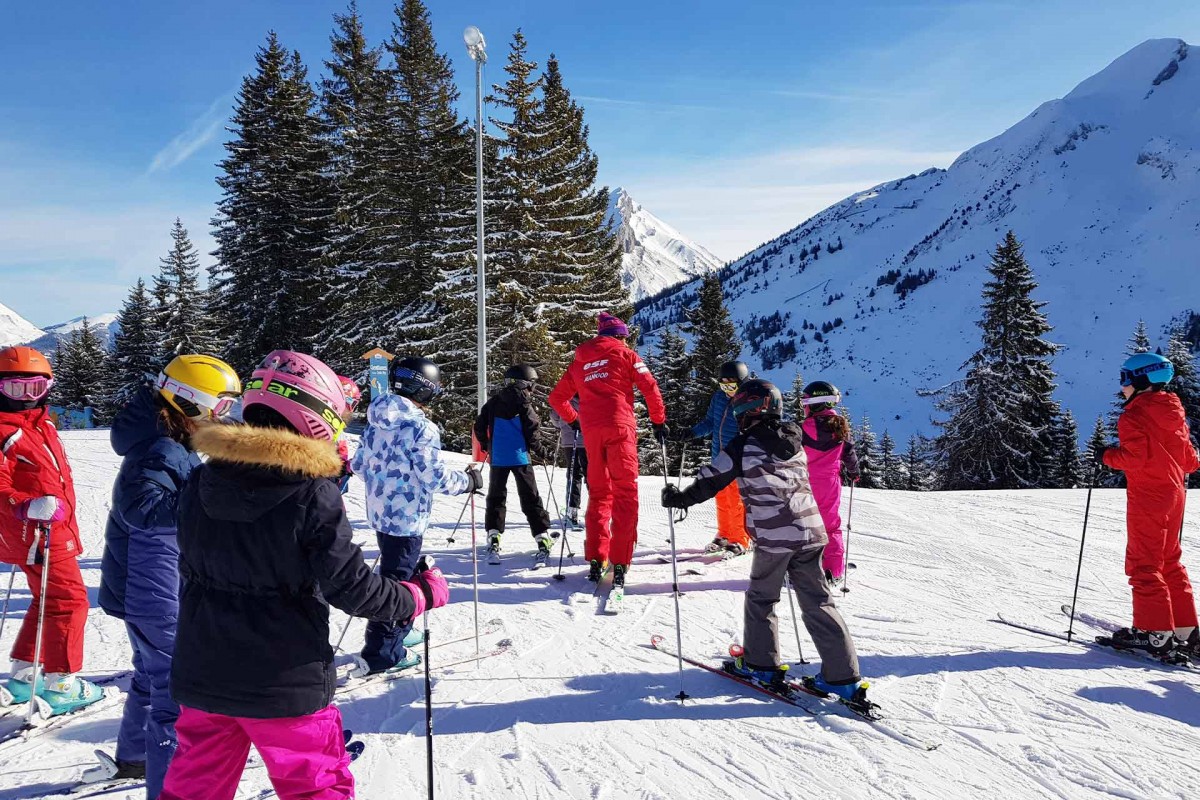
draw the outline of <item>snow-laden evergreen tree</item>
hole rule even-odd
[[[225,144],[228,155],[220,164],[222,175],[217,179],[223,193],[214,222],[219,276],[215,286],[219,316],[228,327],[221,333],[228,343],[226,355],[240,373],[248,373],[267,352],[282,347],[324,354],[318,334],[329,321],[322,299],[329,277],[327,256],[332,214],[327,152],[320,122],[314,112],[315,96],[298,53],[287,53],[273,31],[256,55],[256,72],[244,79],[236,101],[231,127],[233,139]]]
[[[875,489],[888,488],[884,478],[880,454],[876,436],[871,426],[869,418],[864,416],[854,435],[854,445],[860,471],[860,479],[859,484],[862,488]]]
[[[672,409],[686,408],[690,399],[688,395],[691,387],[691,364],[686,348],[686,340],[668,325],[659,336],[655,352],[646,356],[645,361],[658,383],[669,417]],[[661,448],[651,434],[639,438],[640,457],[643,470],[647,474],[661,474],[662,459]],[[707,442],[693,442],[686,443],[690,468],[707,460]],[[671,442],[667,445],[669,472],[673,475],[677,474],[680,455],[686,444],[678,442]],[[687,427],[686,422],[682,419],[671,421],[678,429]]]
[[[164,365],[177,355],[191,353],[211,353],[213,348],[213,323],[207,314],[207,297],[200,285],[200,269],[199,256],[190,239],[188,232],[177,217],[171,229],[172,246],[167,255],[160,260],[160,270],[153,280],[156,318],[153,327],[159,336],[158,366]]]
[[[1139,319],[1133,335],[1131,337],[1126,348],[1125,352],[1128,357],[1137,354],[1152,352],[1153,347],[1148,335],[1145,321]]]
[[[797,372],[793,380],[790,390],[783,395],[784,399],[785,418],[797,421],[803,421],[805,417],[805,412],[803,404],[803,390],[806,384],[801,373]]]
[[[1058,488],[1074,489],[1084,485],[1086,481],[1086,468],[1081,459],[1078,428],[1072,413],[1068,409],[1058,416],[1052,435],[1056,452],[1056,468],[1053,475],[1053,485]]]
[[[1124,353],[1126,358],[1139,354],[1151,352],[1155,349],[1148,335],[1145,321],[1139,319],[1134,332],[1128,341]],[[1118,420],[1124,407],[1125,397],[1117,390],[1113,396],[1113,403],[1109,416],[1109,425],[1115,431]],[[1124,488],[1125,482],[1123,473],[1116,473],[1110,482],[1110,486]]]
[[[686,323],[682,329],[692,336],[691,362],[693,375],[690,410],[690,419],[699,419],[706,410],[709,397],[716,386],[721,364],[729,360],[735,360],[740,356],[742,345],[724,299],[723,289],[719,279],[715,274],[709,273],[702,279],[696,306],[685,310]]]
[[[1031,298],[1037,284],[1014,233],[1010,230],[994,252],[988,270],[991,276],[983,289],[982,346],[967,362],[968,374],[943,397],[938,407],[950,416],[938,425],[943,429],[938,441],[947,489],[1036,488],[1051,485],[1054,469],[1052,430],[1059,409],[1052,396],[1055,387],[1051,359],[1058,347],[1042,338],[1052,330],[1043,311],[1045,303]]]
[[[904,465],[904,484],[891,488],[902,488],[908,491],[930,491],[934,486],[934,479],[928,459],[929,443],[924,437],[914,434],[909,438],[906,449],[901,457]]]
[[[108,412],[110,416],[130,399],[139,386],[155,377],[160,366],[160,344],[162,337],[155,329],[156,320],[153,307],[143,280],[139,278],[129,294],[118,317],[119,330],[115,337],[109,364],[109,372],[106,391]]]
[[[106,423],[109,406],[107,398],[109,363],[109,356],[94,326],[84,317],[79,326],[58,343],[54,360],[55,383],[51,401],[55,404],[74,409],[93,408],[96,423]]]
[[[1083,468],[1083,482],[1085,486],[1090,485],[1094,478],[1096,486],[1106,486],[1111,485],[1114,471],[1100,463],[1100,456],[1104,449],[1117,445],[1117,438],[1115,432],[1108,424],[1103,416],[1098,416],[1085,450]]]
[[[1182,328],[1174,328],[1171,332],[1165,356],[1172,362],[1175,368],[1175,376],[1167,388],[1179,397],[1187,418],[1193,444],[1200,443],[1200,377],[1198,373],[1193,352]],[[1200,471],[1189,476],[1189,486],[1193,488],[1200,487]]]
[[[897,453],[895,442],[886,429],[879,443],[879,460],[882,488],[895,489],[903,489],[907,482],[904,458]]]

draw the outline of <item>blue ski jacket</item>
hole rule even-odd
[[[162,425],[157,392],[145,385],[114,419],[110,435],[112,447],[123,459],[113,489],[105,536],[105,547],[102,559],[99,603],[106,613],[119,618],[139,620],[177,619],[179,590],[177,523],[179,495],[192,470],[201,463],[199,457],[181,443],[169,437]]]
[[[692,428],[692,437],[699,438],[711,435],[711,457],[714,462],[720,452],[727,447],[738,434],[738,424],[733,412],[731,399],[723,391],[717,390],[712,396],[704,419]]]

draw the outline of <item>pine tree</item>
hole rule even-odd
[[[923,437],[914,434],[909,438],[907,446],[902,458],[904,466],[904,481],[902,488],[908,491],[928,491],[933,488],[934,483],[928,459],[928,453],[929,443]]]
[[[801,373],[797,372],[792,383],[791,390],[784,394],[785,417],[790,414],[790,418],[801,422],[805,417],[805,411],[803,403],[803,391],[806,384]]]
[[[1134,333],[1129,341],[1125,352],[1128,357],[1137,354],[1152,352],[1153,347],[1148,335],[1145,321],[1139,319]]]
[[[647,365],[656,378],[667,409],[686,407],[691,383],[690,376],[691,369],[690,360],[686,351],[686,341],[669,324],[659,336],[655,352],[645,358]],[[661,474],[661,448],[651,435],[639,437],[641,462],[646,474]],[[669,472],[677,469],[684,443],[672,442],[667,445]],[[689,447],[694,465],[701,446],[693,442]],[[676,426],[686,426],[685,420],[675,420],[672,424]]]
[[[131,290],[118,318],[119,330],[115,338],[110,362],[108,385],[106,392],[108,414],[113,414],[129,400],[139,386],[155,376],[160,364],[159,358],[161,337],[154,328],[155,322],[152,305],[143,280],[139,279]]]
[[[994,252],[988,269],[991,276],[983,290],[982,347],[967,361],[967,376],[944,397],[938,407],[951,415],[938,425],[943,429],[938,441],[948,489],[1035,488],[1050,485],[1054,469],[1054,456],[1050,434],[1059,409],[1052,397],[1054,377],[1050,361],[1058,347],[1041,337],[1052,330],[1043,312],[1044,303],[1031,299],[1037,283],[1012,230]]]
[[[256,73],[243,80],[232,120],[233,140],[225,144],[228,155],[220,164],[223,174],[217,179],[223,193],[214,222],[220,278],[210,289],[218,293],[217,309],[227,326],[223,332],[230,361],[240,372],[247,372],[268,352],[277,348],[311,350],[328,315],[321,301],[330,276],[325,254],[332,222],[332,195],[328,182],[328,160],[320,124],[314,113],[315,96],[298,53],[287,53],[273,32],[256,55]]]
[[[1124,352],[1126,357],[1150,352],[1154,349],[1147,332],[1145,321],[1139,319],[1134,332],[1128,341]],[[1109,414],[1109,424],[1112,429],[1116,430],[1117,423],[1124,407],[1125,397],[1118,391],[1114,396],[1113,404]],[[1124,473],[1117,473],[1110,479],[1110,484],[1114,487],[1123,488],[1125,484]]]
[[[1183,407],[1189,427],[1193,444],[1200,443],[1200,379],[1190,345],[1182,328],[1177,327],[1172,330],[1165,355],[1174,365],[1175,375],[1167,388],[1178,396]],[[1189,476],[1189,487],[1200,488],[1200,471]]]
[[[1095,480],[1094,486],[1110,486],[1114,471],[1100,463],[1100,456],[1104,449],[1116,445],[1116,435],[1106,422],[1104,416],[1098,416],[1092,433],[1088,441],[1085,452],[1086,461],[1083,465],[1085,482]]]
[[[1077,425],[1072,413],[1068,410],[1059,415],[1051,435],[1056,453],[1056,466],[1053,476],[1053,485],[1058,488],[1072,489],[1083,485],[1086,479],[1080,456]]]
[[[692,349],[691,360],[693,375],[690,403],[691,418],[699,418],[705,411],[711,393],[716,385],[721,363],[739,358],[742,346],[732,319],[724,301],[723,289],[719,279],[715,274],[709,273],[702,279],[696,306],[685,310],[686,323],[682,329],[692,336]]]
[[[106,401],[106,378],[108,370],[108,355],[100,338],[85,316],[79,326],[60,342],[56,350],[54,367],[56,381],[51,402],[72,409],[93,408],[98,424],[106,421],[105,412],[109,405]]]
[[[886,429],[879,443],[881,488],[896,489],[903,489],[907,482],[904,459],[896,453],[895,442]]]
[[[172,248],[160,261],[160,273],[154,278],[155,314],[154,327],[159,337],[158,365],[162,366],[181,353],[211,353],[212,323],[207,316],[207,298],[199,283],[200,267],[198,254],[190,240],[188,232],[177,217],[171,230]]]
[[[854,446],[859,465],[860,475],[859,485],[863,488],[874,489],[887,488],[883,473],[880,455],[875,434],[872,429],[868,418],[864,416],[854,436]]]

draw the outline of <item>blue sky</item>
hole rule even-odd
[[[621,0],[430,0],[436,34],[454,61],[468,102],[474,77],[460,40],[463,27],[476,23],[488,38],[491,57],[484,81],[500,81],[509,38],[521,26],[536,60],[556,52],[568,86],[585,107],[604,183],[623,186],[650,210],[726,259],[737,256],[856,190],[932,166],[947,166],[961,150],[991,137],[1147,38],[1176,37],[1200,44],[1200,4],[1186,0],[1141,5],[1117,0],[976,2],[862,0],[838,3]],[[318,73],[341,0],[207,0],[203,2],[58,0],[45,3],[8,3],[0,42],[0,301],[38,325],[116,310],[135,278],[152,275],[169,244],[169,224],[179,216],[204,252],[213,246],[207,230],[219,193],[214,181],[232,98],[270,28]],[[392,3],[359,0],[369,35],[376,42],[390,32]]]

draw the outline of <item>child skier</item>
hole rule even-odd
[[[567,518],[570,525],[576,529],[582,528],[581,510],[582,504],[582,489],[585,481],[588,464],[586,451],[581,433],[577,428],[566,422],[552,409],[552,420],[559,433],[559,449],[565,453],[567,480]],[[570,405],[578,413],[578,397],[571,398]]]
[[[155,384],[141,387],[114,419],[110,436],[114,451],[124,458],[114,486],[105,536],[106,542],[101,565],[100,606],[110,615],[124,620],[133,653],[134,672],[125,704],[116,750],[117,778],[145,778],[147,799],[158,798],[176,744],[175,723],[180,710],[170,695],[169,682],[179,608],[179,550],[176,534],[179,495],[191,472],[201,462],[192,450],[191,439],[198,425],[224,418],[241,392],[241,383],[232,367],[211,356],[184,355],[174,358],[161,372]]]
[[[530,452],[536,445],[536,435],[541,422],[530,404],[538,373],[527,364],[516,364],[505,372],[505,386],[484,404],[474,423],[474,433],[483,451],[489,454],[490,472],[485,515],[485,527],[488,533],[488,553],[493,558],[498,558],[501,550],[501,538],[505,530],[507,483],[510,474],[515,478],[520,504],[537,545],[539,562],[548,557],[552,540],[548,533],[550,522],[537,489],[535,473],[531,465]]]
[[[818,506],[810,488],[800,426],[782,422],[783,399],[778,389],[767,381],[752,379],[745,381],[732,402],[740,431],[712,464],[701,467],[697,480],[685,490],[670,485],[662,491],[662,505],[667,508],[686,508],[714,497],[724,487],[736,481],[746,507],[750,534],[755,543],[750,579],[744,606],[744,654],[726,666],[733,673],[783,689],[787,666],[780,666],[776,610],[786,573],[801,605],[803,621],[821,657],[821,672],[811,680],[814,689],[849,700],[865,701],[865,684],[861,681],[855,648],[844,622],[833,601],[820,561],[827,538]]]
[[[742,361],[728,361],[719,366],[718,389],[713,393],[704,419],[683,434],[683,439],[711,437],[711,458],[714,462],[721,452],[738,433],[738,424],[731,408],[731,399],[745,380],[749,378],[748,366]],[[706,546],[705,552],[712,553],[723,551],[735,556],[744,554],[750,547],[751,542],[745,526],[745,511],[737,486],[731,483],[716,495],[717,523],[717,534],[713,541]]]
[[[1151,352],[1130,357],[1121,369],[1121,390],[1126,399],[1118,423],[1119,446],[1102,451],[1103,464],[1124,472],[1127,480],[1127,545],[1125,570],[1132,588],[1133,626],[1113,633],[1114,645],[1146,650],[1167,660],[1200,659],[1200,639],[1195,602],[1188,574],[1181,562],[1181,536],[1188,475],[1200,468],[1200,461],[1192,444],[1184,411],[1178,396],[1164,389],[1174,376],[1174,365],[1167,359]]]
[[[436,568],[403,582],[373,574],[355,544],[340,494],[332,481],[341,467],[333,441],[340,429],[344,401],[333,371],[315,358],[285,350],[270,353],[247,384],[243,409],[244,426],[202,426],[192,438],[196,448],[210,459],[192,472],[180,498],[179,541],[183,587],[170,689],[182,708],[177,724],[179,746],[166,777],[162,800],[232,800],[252,744],[260,754],[279,799],[332,800],[355,796],[340,714],[331,703],[336,679],[328,622],[328,605],[368,619],[396,619],[404,623],[448,601],[448,587]]]
[[[803,440],[812,490],[819,507],[829,540],[823,555],[823,565],[827,579],[835,585],[844,580],[845,562],[845,546],[840,509],[843,474],[856,483],[860,476],[858,461],[851,437],[849,423],[834,410],[841,401],[840,391],[833,385],[824,381],[815,381],[804,387],[802,396],[805,418],[802,424]]]
[[[45,405],[54,381],[50,364],[41,353],[29,347],[10,347],[0,351],[0,561],[20,568],[26,576],[32,597],[11,652],[12,674],[0,696],[7,703],[27,703],[36,692],[55,714],[73,712],[104,697],[99,687],[75,675],[83,666],[84,628],[87,620],[89,600],[77,561],[82,551],[75,511],[76,501],[70,465]],[[39,606],[45,602],[38,686],[33,686],[35,649],[38,636]],[[49,564],[44,563],[44,536],[50,535]],[[47,589],[43,598],[43,571]]]
[[[338,380],[343,392],[346,408],[343,417],[343,422],[349,424],[361,400],[362,394],[356,383],[348,377],[338,375]],[[343,470],[338,479],[339,488],[343,494],[347,491],[352,473],[350,463],[348,444],[340,435],[337,441],[337,451],[343,465]]]
[[[366,483],[368,519],[375,531],[380,554],[380,574],[396,580],[409,580],[416,570],[435,492],[452,495],[476,491],[483,484],[480,469],[474,465],[460,472],[448,469],[441,457],[441,439],[437,426],[426,417],[422,409],[441,394],[439,367],[424,358],[410,357],[394,361],[389,369],[392,392],[372,399],[367,415],[369,425],[352,460],[352,471]],[[423,641],[408,621],[395,622],[372,619],[367,626],[365,643],[361,656],[371,673],[412,667],[420,663],[420,656],[405,649]]]

